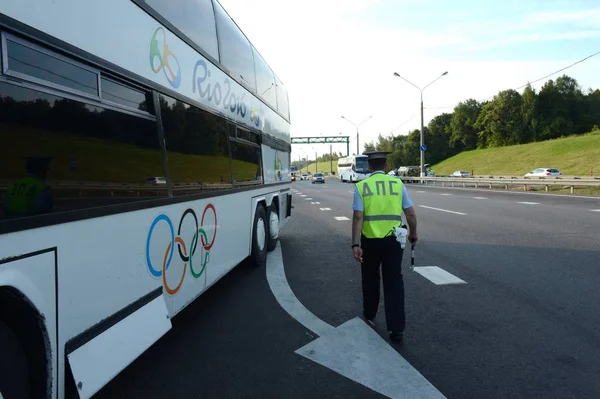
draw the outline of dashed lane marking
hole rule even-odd
[[[320,208],[321,211],[328,211],[332,209],[330,208],[326,207],[324,208]]]
[[[466,282],[441,268],[437,266],[424,266],[416,267],[415,265],[414,270],[417,274],[418,273],[436,285],[461,284],[466,284]]]
[[[488,198],[484,197],[471,197],[474,199],[485,200]]]
[[[522,201],[524,202],[519,202],[517,203],[528,205],[535,205],[540,204],[536,202],[532,202]]]
[[[316,201],[318,202],[311,202],[311,204],[320,204],[320,202]]]
[[[341,221],[350,220],[348,217],[342,216],[337,216],[339,217],[334,217],[335,220]]]
[[[455,214],[462,215],[468,215],[465,213],[452,211],[444,209],[431,207],[423,205],[419,205],[419,207],[420,207],[433,210]]]

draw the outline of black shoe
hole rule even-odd
[[[402,342],[403,340],[403,332],[396,332],[392,331],[390,334],[390,340],[397,342]]]
[[[364,320],[370,327],[375,328],[375,325],[374,318],[372,319],[367,318],[363,312],[363,317],[362,317]]]

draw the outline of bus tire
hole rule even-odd
[[[269,233],[267,219],[265,209],[263,205],[259,203],[256,209],[253,225],[252,243],[251,260],[254,267],[262,267],[266,265],[268,240]]]
[[[267,251],[269,252],[273,251],[276,247],[279,237],[280,222],[278,208],[274,201],[268,209],[267,215],[268,225],[268,230],[269,234],[268,236]]]
[[[26,353],[16,334],[7,324],[0,320],[0,352],[2,356],[0,363],[0,394],[4,399],[21,398],[25,399],[31,397],[30,388],[30,378],[29,367]]]

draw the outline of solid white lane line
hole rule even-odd
[[[350,220],[350,219],[344,216],[337,216],[339,217],[335,217],[333,218],[339,221],[341,221]]]
[[[423,205],[419,205],[419,207],[445,212],[454,214],[463,215],[468,215],[465,213],[452,211],[444,209],[432,207],[427,206]]]
[[[326,207],[324,208],[320,208],[321,211],[328,211],[332,209],[330,208]]]
[[[536,205],[540,203],[534,202],[528,202],[525,201],[521,202],[517,202],[521,204],[532,205]]]
[[[418,273],[429,280],[436,285],[461,284],[466,284],[465,281],[442,269],[437,266],[422,266],[420,267],[414,267],[414,271]]]

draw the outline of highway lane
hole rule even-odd
[[[443,392],[458,397],[591,397],[600,394],[600,387],[593,375],[599,371],[598,350],[600,321],[594,305],[599,302],[597,269],[600,264],[599,216],[587,209],[596,202],[582,203],[580,198],[546,197],[533,201],[529,195],[492,195],[408,185],[415,204],[464,213],[456,214],[418,207],[421,240],[417,248],[417,265],[437,265],[467,281],[465,286],[424,286],[422,276],[406,275],[412,325],[407,333],[406,357]],[[304,184],[296,186],[305,194],[331,208],[333,213],[351,217],[351,186],[332,181],[327,190]],[[323,217],[324,223],[333,224],[346,231],[347,241],[343,245],[348,246],[350,222]],[[540,202],[539,206],[518,202]],[[455,381],[465,382],[459,390]],[[411,297],[412,288],[420,290]]]
[[[438,189],[408,185],[414,203],[466,214],[462,215],[418,207],[420,241],[417,247],[417,266],[436,265],[467,282],[460,285],[437,285],[409,269],[409,252],[403,254],[408,322],[404,346],[392,346],[448,398],[562,398],[599,397],[600,321],[595,308],[600,299],[598,292],[599,244],[582,236],[580,225],[588,235],[598,231],[599,213],[587,212],[574,201],[572,212],[553,212],[552,204],[541,203],[542,207],[514,203],[527,200],[520,197],[473,199],[480,194],[452,191],[452,196],[442,196]],[[98,398],[252,398],[256,397],[317,398],[378,398],[379,394],[293,352],[318,338],[279,307],[267,282],[265,269],[252,269],[242,264],[175,319],[173,330],[98,394]],[[293,219],[280,234],[285,270],[291,289],[305,307],[333,328],[361,314],[360,267],[351,257],[350,240],[352,185],[329,180],[324,186],[298,181],[292,186],[306,197],[294,196]],[[387,341],[383,305],[377,318],[376,331]],[[562,220],[564,237],[552,232]],[[570,210],[567,199],[557,205]]]

